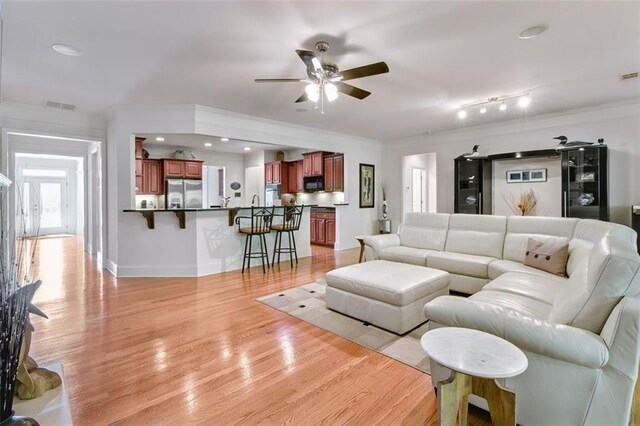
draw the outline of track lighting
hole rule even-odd
[[[531,102],[531,98],[528,93],[519,93],[519,94],[497,97],[488,98],[487,100],[475,102],[470,104],[462,105],[458,111],[458,118],[463,119],[467,117],[468,112],[472,112],[477,107],[480,114],[486,114],[488,111],[487,105],[494,104],[499,104],[498,110],[503,112],[508,109],[510,101],[517,101],[517,105],[521,108],[527,108]]]

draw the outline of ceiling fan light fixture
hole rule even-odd
[[[307,95],[307,96],[312,102],[316,102],[319,100],[320,90],[317,84],[311,83],[305,87],[305,91]]]
[[[331,102],[338,98],[338,91],[337,87],[333,84],[332,83],[328,83],[324,85],[324,90],[328,101]]]

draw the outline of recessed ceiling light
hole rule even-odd
[[[244,151],[249,151],[252,149],[249,147],[244,147]]]
[[[159,142],[161,142],[165,141],[165,138],[161,137],[156,137],[155,140]]]
[[[547,31],[548,27],[546,24],[541,24],[543,25],[538,25],[530,27],[525,29],[520,32],[518,37],[521,39],[529,39],[538,36],[546,31]]]
[[[203,144],[205,145],[203,146],[207,147],[211,147],[212,145],[213,144],[208,142]]]
[[[81,56],[82,54],[83,53],[71,46],[63,44],[52,44],[52,49],[58,53],[68,56]]]
[[[466,118],[467,114],[468,113],[464,110],[460,110],[457,115],[458,115],[458,118],[462,119]]]
[[[228,142],[229,140],[230,139],[226,137],[222,137],[220,140],[223,142]]]
[[[487,108],[484,106],[482,106],[479,111],[481,114],[485,114],[487,112]]]

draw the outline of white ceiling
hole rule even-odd
[[[4,40],[2,72],[2,95],[5,100],[37,104],[50,100],[77,105],[79,111],[105,113],[113,105],[193,103],[334,131],[384,140],[519,117],[524,113],[516,108],[481,116],[472,112],[463,124],[455,115],[456,107],[461,104],[531,90],[533,101],[526,114],[533,115],[632,98],[640,96],[640,78],[620,83],[618,75],[640,70],[640,2],[540,2],[418,2],[380,1],[376,2],[210,1],[195,2],[105,1],[66,2],[2,1]],[[253,78],[305,77],[305,68],[293,50],[300,48],[312,49],[319,38],[331,42],[327,58],[345,69],[383,60],[389,64],[390,73],[351,82],[374,93],[363,102],[344,96],[326,107],[324,116],[305,103],[306,112],[297,112],[293,101],[303,92],[302,84],[255,84]],[[549,24],[549,31],[537,38],[521,41],[517,36],[522,29],[541,23]],[[68,43],[85,53],[80,57],[65,57],[50,49],[52,43]]]
[[[233,139],[223,142],[220,137],[215,137],[197,134],[136,134],[139,136],[147,138],[144,143],[144,146],[150,146],[156,148],[165,148],[169,149],[186,148],[203,152],[209,150],[213,152],[221,152],[241,154],[245,154],[257,151],[274,151],[290,149],[291,147],[248,141]],[[165,139],[160,142],[155,140],[158,136]],[[210,143],[211,147],[206,147],[204,143]],[[250,151],[244,151],[246,147],[250,148]]]

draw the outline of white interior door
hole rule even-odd
[[[426,171],[422,168],[418,168],[414,167],[412,170],[412,212],[426,212],[425,203],[425,183]]]
[[[25,177],[22,187],[22,212],[25,230],[28,236],[60,234],[69,232],[69,227],[68,180],[65,178],[45,177]]]

